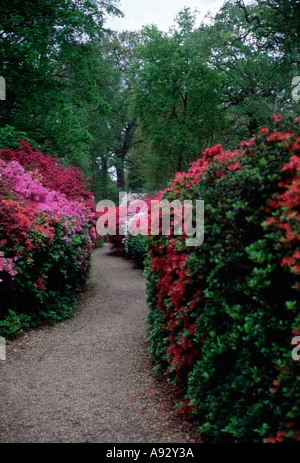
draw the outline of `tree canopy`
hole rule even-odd
[[[116,0],[43,0],[39,2],[14,0],[3,0],[0,13],[0,57],[1,75],[5,78],[7,95],[0,108],[0,130],[8,126],[34,140],[46,154],[60,157],[63,163],[78,165],[93,181],[93,188],[97,199],[118,197],[118,190],[152,191],[164,187],[177,171],[187,169],[201,154],[204,149],[218,142],[230,150],[239,139],[249,137],[274,113],[297,115],[300,100],[293,98],[292,79],[299,74],[299,2],[295,0],[255,0],[249,5],[240,0],[227,1],[216,15],[206,19],[200,26],[196,26],[195,16],[188,7],[178,12],[171,29],[167,33],[150,24],[137,32],[128,31],[120,33],[106,29],[105,20],[110,15],[122,15]]]

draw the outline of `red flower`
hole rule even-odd
[[[270,118],[272,120],[276,120],[274,121],[278,122],[282,119],[282,115],[271,115]]]
[[[292,422],[288,422],[287,424],[286,422],[286,427],[289,428],[293,427],[294,423]]]
[[[275,218],[273,217],[271,217],[271,218],[265,221],[265,225],[270,225],[274,223],[275,222]]]
[[[248,142],[244,140],[239,144],[242,146],[248,146],[252,145],[254,141],[256,138],[255,136],[251,138],[249,142]]]
[[[234,163],[236,164],[232,164],[228,167],[229,169],[229,170],[233,171],[238,170],[242,167],[241,166],[239,162]]]
[[[290,266],[294,265],[296,262],[294,258],[290,257],[286,257],[284,258],[283,258],[281,262],[281,266],[286,266],[284,265]]]
[[[266,128],[262,128],[260,131],[261,134],[267,134],[268,133],[268,129]]]

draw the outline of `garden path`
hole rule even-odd
[[[173,394],[173,387],[162,377],[154,375],[147,351],[147,325],[146,321],[148,310],[145,300],[145,281],[142,271],[135,268],[134,263],[123,258],[110,255],[108,246],[93,251],[91,279],[84,297],[78,308],[68,320],[53,327],[44,327],[30,331],[7,346],[7,358],[0,366],[0,442],[53,443],[172,443],[200,442],[199,438],[173,409],[176,399]]]

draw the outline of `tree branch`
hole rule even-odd
[[[259,18],[257,15],[253,16],[250,20],[249,14],[243,0],[236,0],[236,5],[241,9],[244,11],[245,19],[248,24],[250,24],[254,22],[255,20],[257,23],[257,27],[261,27],[261,23]]]

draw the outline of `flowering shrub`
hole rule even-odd
[[[180,410],[197,421],[200,432],[214,442],[275,442],[300,440],[300,382],[299,362],[292,360],[291,339],[300,332],[299,291],[299,239],[300,203],[299,186],[300,118],[290,122],[281,121],[281,116],[272,116],[269,127],[263,127],[257,135],[248,141],[243,141],[238,149],[228,152],[219,145],[204,151],[203,157],[193,164],[187,173],[179,173],[166,189],[158,194],[160,199],[205,200],[205,238],[202,246],[186,247],[184,234],[175,237],[173,231],[167,236],[148,236],[149,251],[145,273],[147,278],[147,296],[150,307],[149,319],[152,354],[170,375],[177,390],[183,397]]]
[[[38,151],[32,151],[29,143],[20,141],[21,145],[17,150],[0,150],[0,252],[0,335],[8,338],[16,334],[24,327],[35,326],[43,322],[54,322],[66,317],[73,308],[77,293],[82,289],[88,276],[91,251],[96,236],[95,227],[96,216],[92,193],[86,190],[87,184],[77,169],[59,164],[57,160],[45,156]]]
[[[19,149],[7,149],[1,151],[1,159],[8,161],[16,161],[26,169],[35,174],[37,179],[42,181],[44,187],[63,193],[68,200],[75,200],[84,201],[92,210],[94,207],[94,197],[91,191],[88,190],[89,185],[89,179],[85,179],[82,173],[77,167],[71,166],[66,166],[62,165],[59,159],[47,156],[37,150],[32,150],[30,143],[19,139],[20,146]]]
[[[147,255],[147,244],[146,235],[149,231],[148,227],[141,233],[134,235],[130,232],[131,227],[141,229],[143,228],[138,219],[142,219],[146,214],[148,222],[148,211],[139,211],[138,208],[132,207],[132,211],[129,206],[132,201],[142,199],[149,209],[151,198],[146,198],[145,195],[129,193],[124,196],[123,200],[119,206],[115,208],[114,213],[116,216],[116,234],[110,236],[111,251],[115,254],[125,256],[134,260],[139,267],[143,267],[145,259]],[[120,207],[127,208],[125,212],[120,213]],[[122,231],[126,229],[124,233]]]

